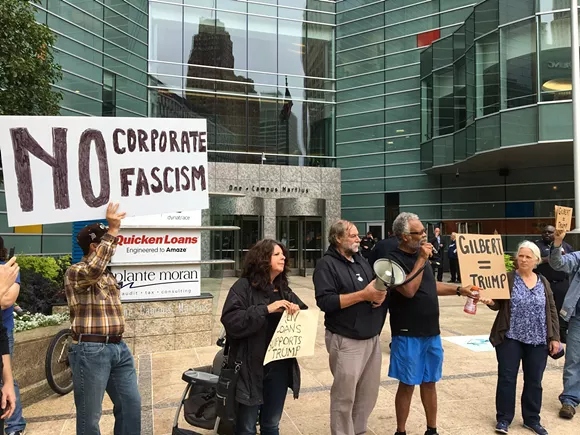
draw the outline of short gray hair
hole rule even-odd
[[[409,220],[419,220],[418,215],[412,213],[404,212],[398,215],[395,219],[392,226],[393,233],[400,239],[403,234],[407,234],[410,230],[409,225]]]
[[[519,251],[523,248],[527,248],[531,250],[533,255],[535,258],[536,262],[536,266],[540,264],[542,261],[541,254],[539,249],[537,245],[533,242],[527,240],[523,240],[518,246],[517,251],[517,255],[519,255]]]
[[[333,246],[338,246],[338,239],[344,237],[349,229],[355,224],[347,220],[338,220],[331,226],[329,231],[328,240],[329,244]]]

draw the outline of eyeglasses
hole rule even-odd
[[[409,232],[406,234],[413,235],[420,235],[427,234],[427,231],[424,229],[420,231],[415,231]]]

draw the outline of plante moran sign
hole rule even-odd
[[[159,265],[137,266],[126,265],[122,266],[112,266],[111,271],[119,283],[121,290],[121,297],[122,301],[168,299],[182,299],[200,295],[200,281],[201,271],[199,265],[183,265],[157,264]]]
[[[108,202],[119,202],[128,216],[140,216],[186,209],[203,209],[208,207],[207,142],[206,119],[59,117],[1,116],[0,121],[0,140],[9,226],[56,223],[103,218]]]
[[[201,295],[200,279],[202,266],[193,263],[201,260],[201,232],[196,229],[187,229],[187,226],[201,226],[201,210],[195,211],[133,217],[125,218],[118,239],[116,251],[111,261],[111,271],[121,286],[121,297],[122,301],[182,299]],[[144,265],[141,263],[159,263]]]

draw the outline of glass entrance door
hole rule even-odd
[[[240,226],[240,231],[218,231],[212,232],[212,243],[213,259],[227,259],[234,260],[236,264],[218,266],[223,268],[225,275],[239,275],[242,268],[245,255],[252,246],[263,237],[263,222],[261,216],[249,216],[213,215],[211,224],[215,225]]]
[[[292,273],[305,275],[312,273],[317,261],[323,257],[322,219],[318,217],[279,217],[277,223],[277,239],[287,247],[288,251],[288,265]]]

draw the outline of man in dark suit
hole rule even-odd
[[[440,229],[435,227],[434,232],[434,236],[430,242],[433,246],[433,254],[431,259],[431,263],[434,271],[437,270],[437,281],[441,282],[443,275],[443,252],[444,245],[441,241]]]

